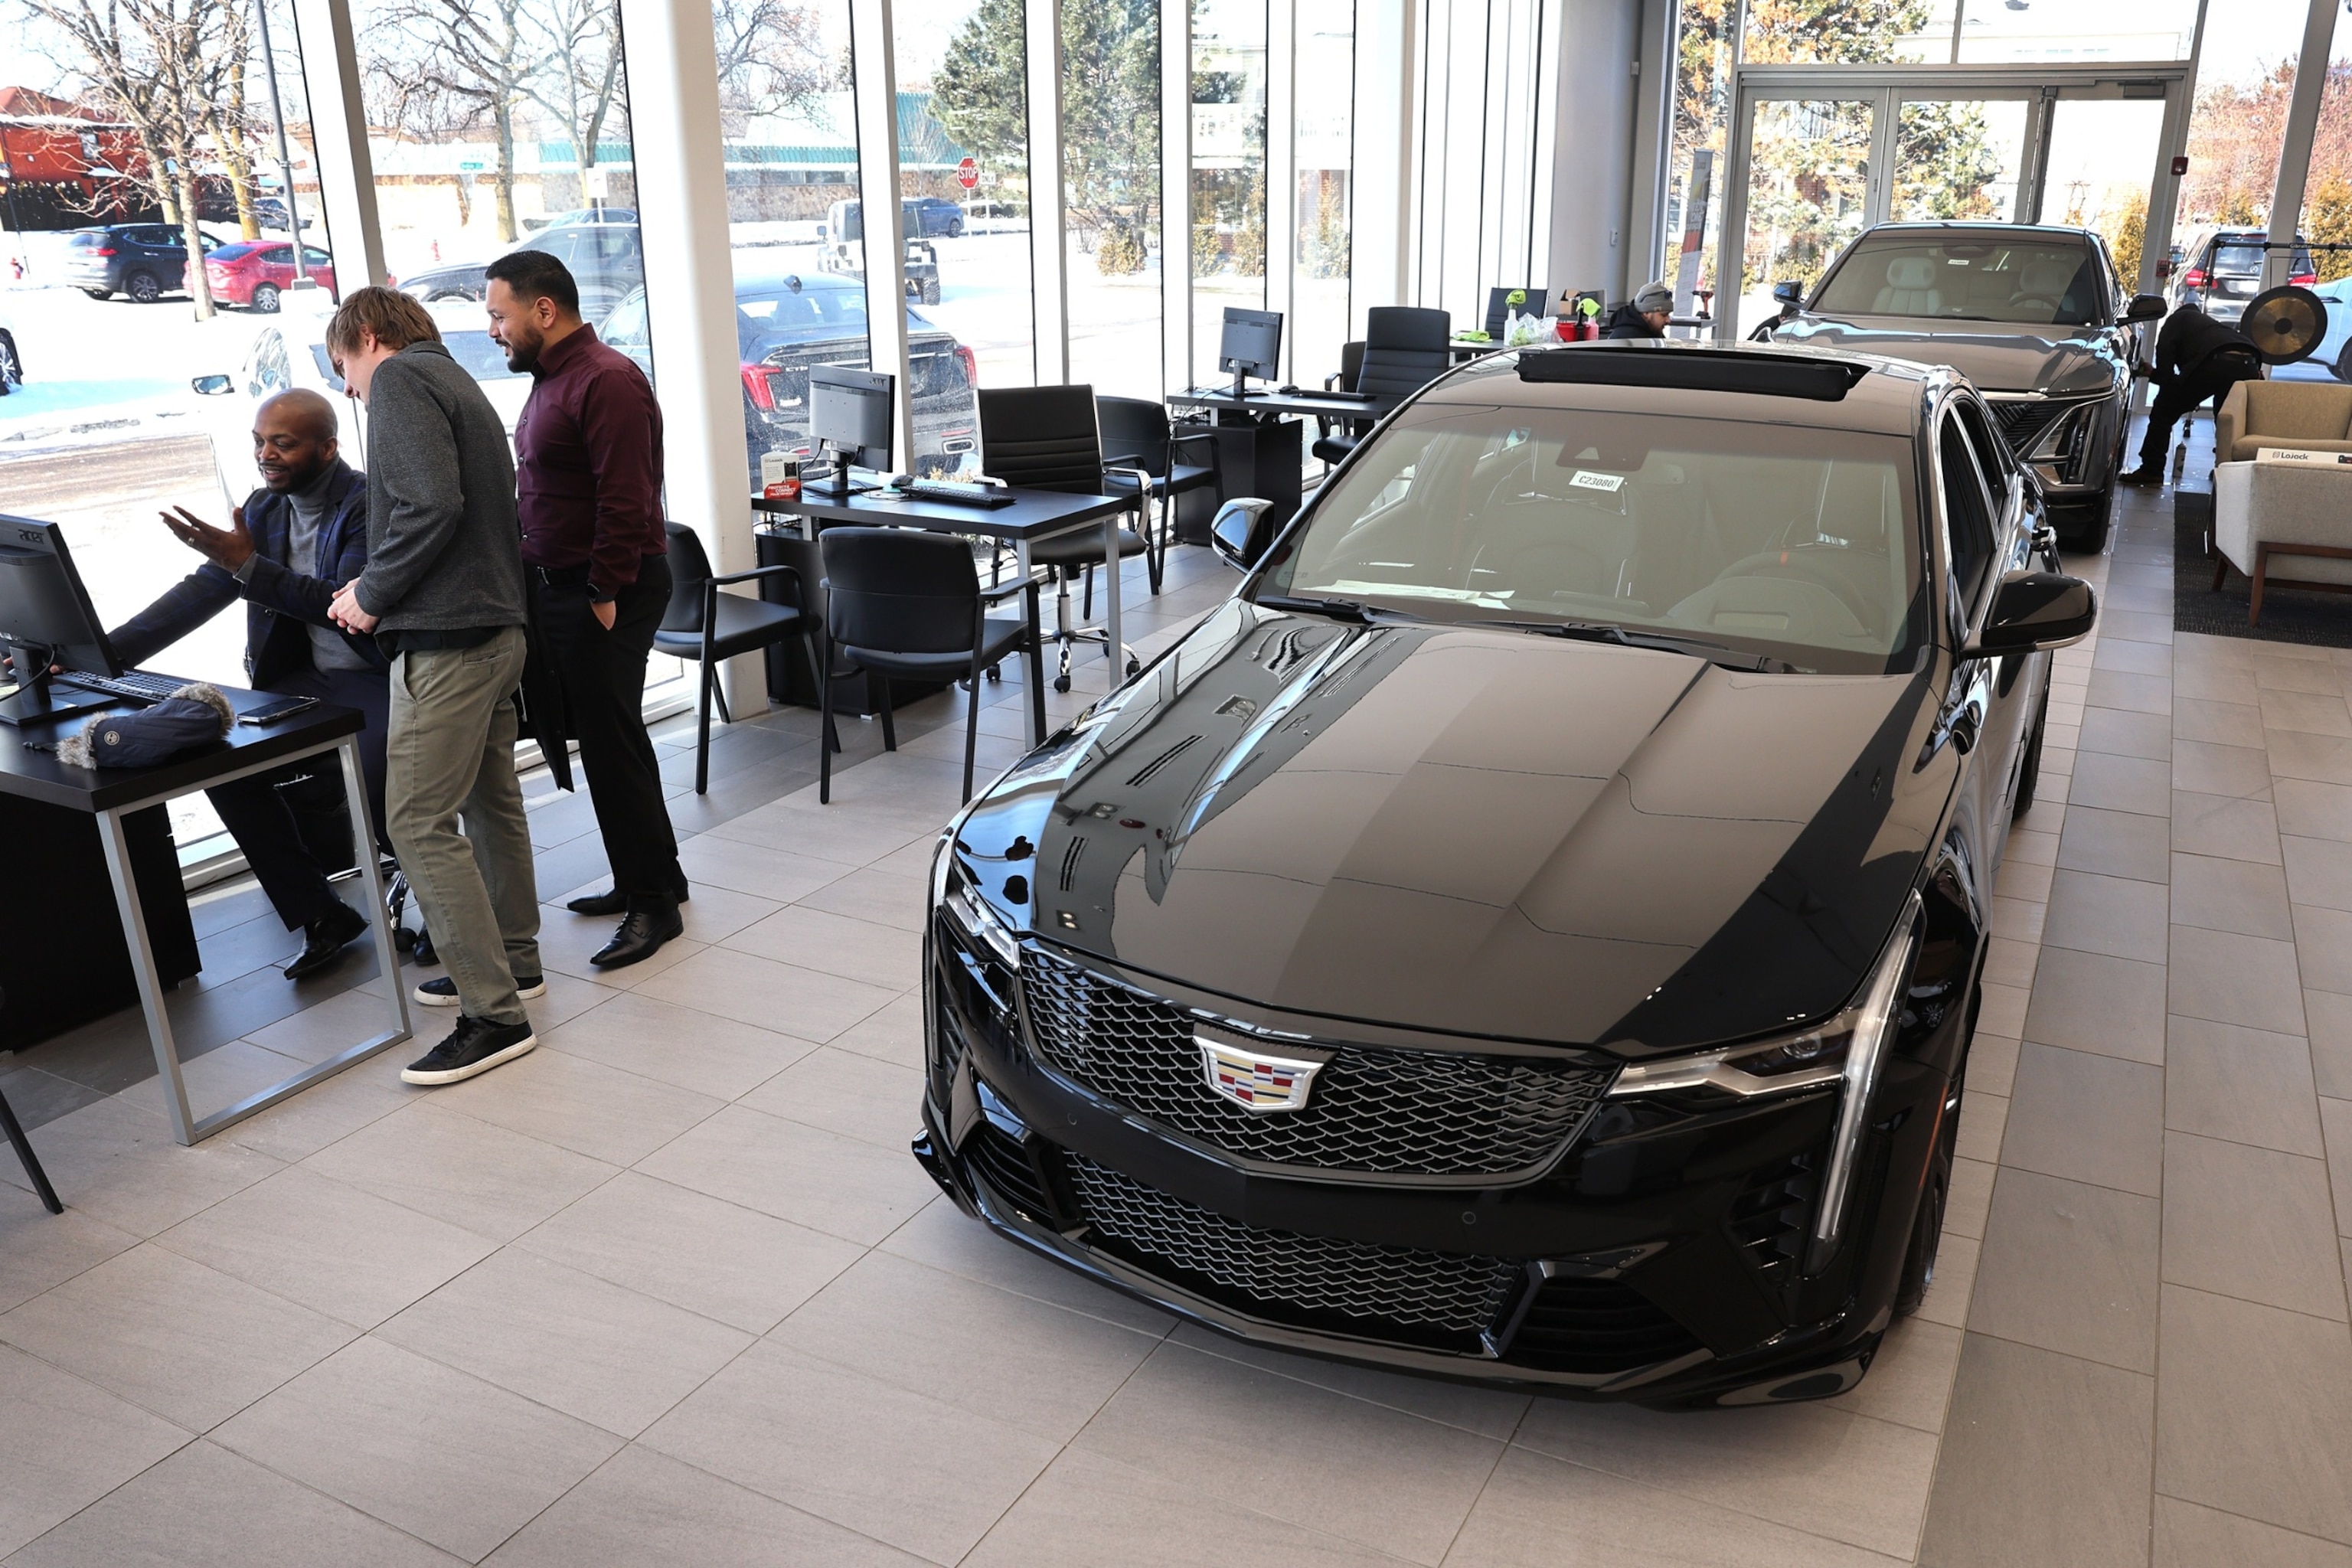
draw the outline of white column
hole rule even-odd
[[[1357,0],[1351,169],[1350,332],[1359,336],[1367,307],[1406,304],[1412,201],[1413,70],[1410,32],[1416,7],[1406,0]]]
[[[669,519],[695,529],[721,575],[756,565],[736,321],[715,51],[709,11],[688,0],[621,0],[651,345],[665,426],[666,510]],[[730,661],[724,674],[731,713],[755,713],[765,706],[763,659],[755,654]]]
[[[1192,151],[1191,0],[1160,0],[1161,90],[1161,269],[1162,381],[1171,388],[1214,379],[1213,363],[1202,374],[1192,363],[1191,154]]]
[[[905,234],[901,200],[891,0],[850,0],[856,123],[857,127],[870,361],[873,369],[894,376],[895,468],[913,471],[910,373],[906,326]]]
[[[2293,270],[2293,242],[2297,229],[2318,114],[2328,71],[2337,8],[2336,0],[2310,0],[2273,199],[2262,283],[2264,289],[2284,284]]]
[[[315,157],[337,279],[341,289],[385,281],[385,269],[354,35],[347,0],[292,0]]]
[[[1061,98],[1063,61],[1057,0],[1025,0],[1026,102],[1029,142],[1030,227],[1035,382],[1039,385],[1059,385],[1068,381],[1068,308],[1066,195],[1061,160],[1062,131]]]

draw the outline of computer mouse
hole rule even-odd
[[[1276,388],[1279,394],[1285,395],[1297,395],[1300,394],[1301,389],[1294,384],[1284,384]]]

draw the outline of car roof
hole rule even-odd
[[[1855,237],[1855,244],[1878,235],[1916,233],[1923,235],[1955,233],[1991,235],[1996,234],[2053,238],[2087,239],[2094,231],[2079,226],[2026,224],[1991,220],[1908,220],[1873,225]]]
[[[1747,342],[1733,347],[1676,339],[1637,342],[1603,342],[1490,355],[1452,372],[1423,393],[1420,403],[1491,406],[1497,401],[1522,406],[1758,420],[1907,437],[1917,431],[1923,394],[1946,373],[1906,361],[1789,344]],[[1531,380],[1520,371],[1523,361],[1558,354],[1622,356],[1603,380]],[[1764,384],[1809,367],[1843,370],[1850,380],[1842,396],[1823,399],[1766,391]],[[1694,372],[1720,371],[1719,385],[1698,391],[1686,384]],[[1658,384],[1645,384],[1645,370],[1660,372]],[[1754,390],[1737,386],[1752,372]],[[1707,356],[1703,366],[1691,356]]]

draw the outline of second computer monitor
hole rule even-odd
[[[1283,322],[1282,313],[1227,306],[1223,311],[1219,356],[1219,369],[1234,374],[1237,383],[1242,376],[1252,375],[1266,380],[1279,379],[1279,353]]]
[[[833,447],[843,457],[843,479],[846,479],[846,464],[856,462],[871,468],[887,469],[890,467],[893,440],[892,401],[893,375],[822,364],[809,368],[810,436],[814,444]]]

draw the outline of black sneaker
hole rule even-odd
[[[427,1006],[456,1006],[460,1005],[460,998],[454,979],[445,975],[419,983],[413,990],[412,996],[417,1002]],[[515,980],[518,995],[526,1000],[540,997],[547,992],[544,977],[516,975]]]
[[[532,1027],[528,1022],[507,1026],[462,1015],[456,1028],[438,1047],[402,1070],[403,1082],[431,1086],[452,1084],[477,1076],[533,1049],[537,1042]]]

